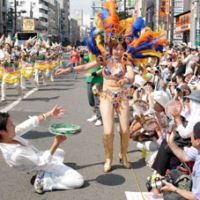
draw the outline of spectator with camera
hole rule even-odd
[[[176,193],[181,197],[185,199],[193,200],[197,200],[200,199],[200,150],[200,122],[197,122],[194,126],[193,131],[191,135],[191,139],[192,147],[191,147],[184,151],[184,150],[177,146],[174,140],[175,138],[175,132],[171,133],[168,139],[168,144],[171,149],[173,152],[182,162],[195,161],[194,168],[193,166],[192,181],[192,190],[190,191],[178,188],[172,184],[168,182],[164,181],[164,186],[160,189],[163,191],[168,191]]]
[[[188,110],[186,118],[187,122],[187,127],[183,122],[182,113],[177,112],[175,109],[173,113],[172,112],[176,125],[176,129],[177,133],[175,139],[176,144],[181,148],[188,147],[192,146],[191,145],[190,139],[191,135],[191,130],[193,130],[194,125],[199,121],[200,111],[200,106],[199,108],[200,102],[200,91],[193,91],[189,96],[185,97],[184,96],[185,103],[190,104],[188,105],[187,106]],[[172,150],[168,145],[167,140],[163,140],[163,141],[160,147],[152,168],[157,171],[158,175],[164,176],[166,172],[166,170],[170,168],[170,161],[173,156],[174,158],[174,154]]]

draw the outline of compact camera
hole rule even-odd
[[[147,178],[146,186],[148,191],[150,192],[151,190],[157,188],[155,189],[160,189],[165,185],[164,182],[165,181],[166,181],[173,184],[173,180],[171,176],[169,175],[171,174],[166,174],[164,178],[157,177],[154,175],[151,176]]]

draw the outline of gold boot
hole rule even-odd
[[[106,161],[104,165],[104,173],[106,173],[110,171],[111,169],[112,162],[113,158],[113,144],[114,134],[104,134],[103,137],[103,141],[105,153]]]
[[[129,135],[131,134],[127,133],[120,133],[121,141],[120,140],[121,147],[121,151],[119,155],[120,162],[122,163],[125,168],[130,169],[131,167],[131,165],[127,158],[127,152],[129,140]]]

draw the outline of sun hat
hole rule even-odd
[[[154,91],[152,97],[153,95],[153,100],[158,103],[164,108],[165,108],[166,104],[170,101],[170,97],[169,96],[166,92],[162,91]]]

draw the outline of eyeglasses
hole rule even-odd
[[[6,128],[7,120],[9,118],[9,114],[7,113],[0,113],[0,130],[5,130],[6,132]]]

